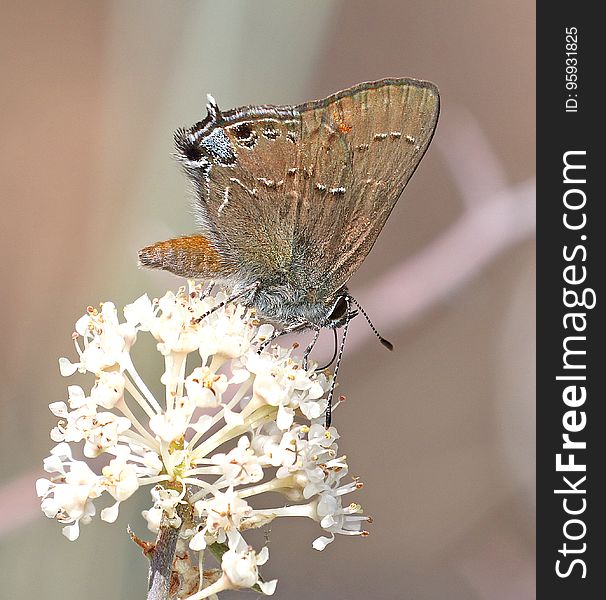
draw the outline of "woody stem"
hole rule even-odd
[[[181,504],[177,506],[177,512],[181,519],[182,523],[180,527],[176,528],[171,526],[165,515],[160,527],[153,550],[149,553],[150,559],[150,565],[148,581],[148,589],[147,600],[168,600],[174,559],[179,535],[181,529],[191,516],[191,512],[190,507],[186,504]]]

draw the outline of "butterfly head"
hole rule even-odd
[[[355,310],[351,311],[351,299],[346,289],[340,289],[332,300],[324,321],[323,326],[329,328],[337,328],[342,326],[353,318],[359,313]]]

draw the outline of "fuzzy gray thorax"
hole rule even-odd
[[[339,298],[347,294],[346,288],[342,288],[327,298],[319,298],[313,289],[307,290],[287,284],[275,285],[261,285],[256,289],[241,297],[243,304],[256,309],[260,317],[275,325],[286,328],[307,324],[310,328],[315,327],[325,327],[332,328],[342,325],[341,319],[336,320],[331,318],[335,305]]]

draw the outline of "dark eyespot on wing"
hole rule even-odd
[[[255,145],[257,138],[257,134],[250,122],[244,122],[240,123],[233,128],[234,137],[240,145],[251,148]]]
[[[234,132],[236,137],[241,140],[245,140],[250,138],[253,134],[253,129],[250,123],[244,123],[237,124],[234,128]]]

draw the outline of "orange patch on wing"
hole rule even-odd
[[[342,133],[348,133],[352,130],[352,126],[347,122],[343,114],[337,112],[333,112],[333,117],[337,126],[338,130]]]
[[[204,278],[230,275],[230,270],[208,239],[200,235],[191,235],[155,243],[139,251],[139,259],[140,265],[145,267],[165,270],[180,276],[192,278]]]

